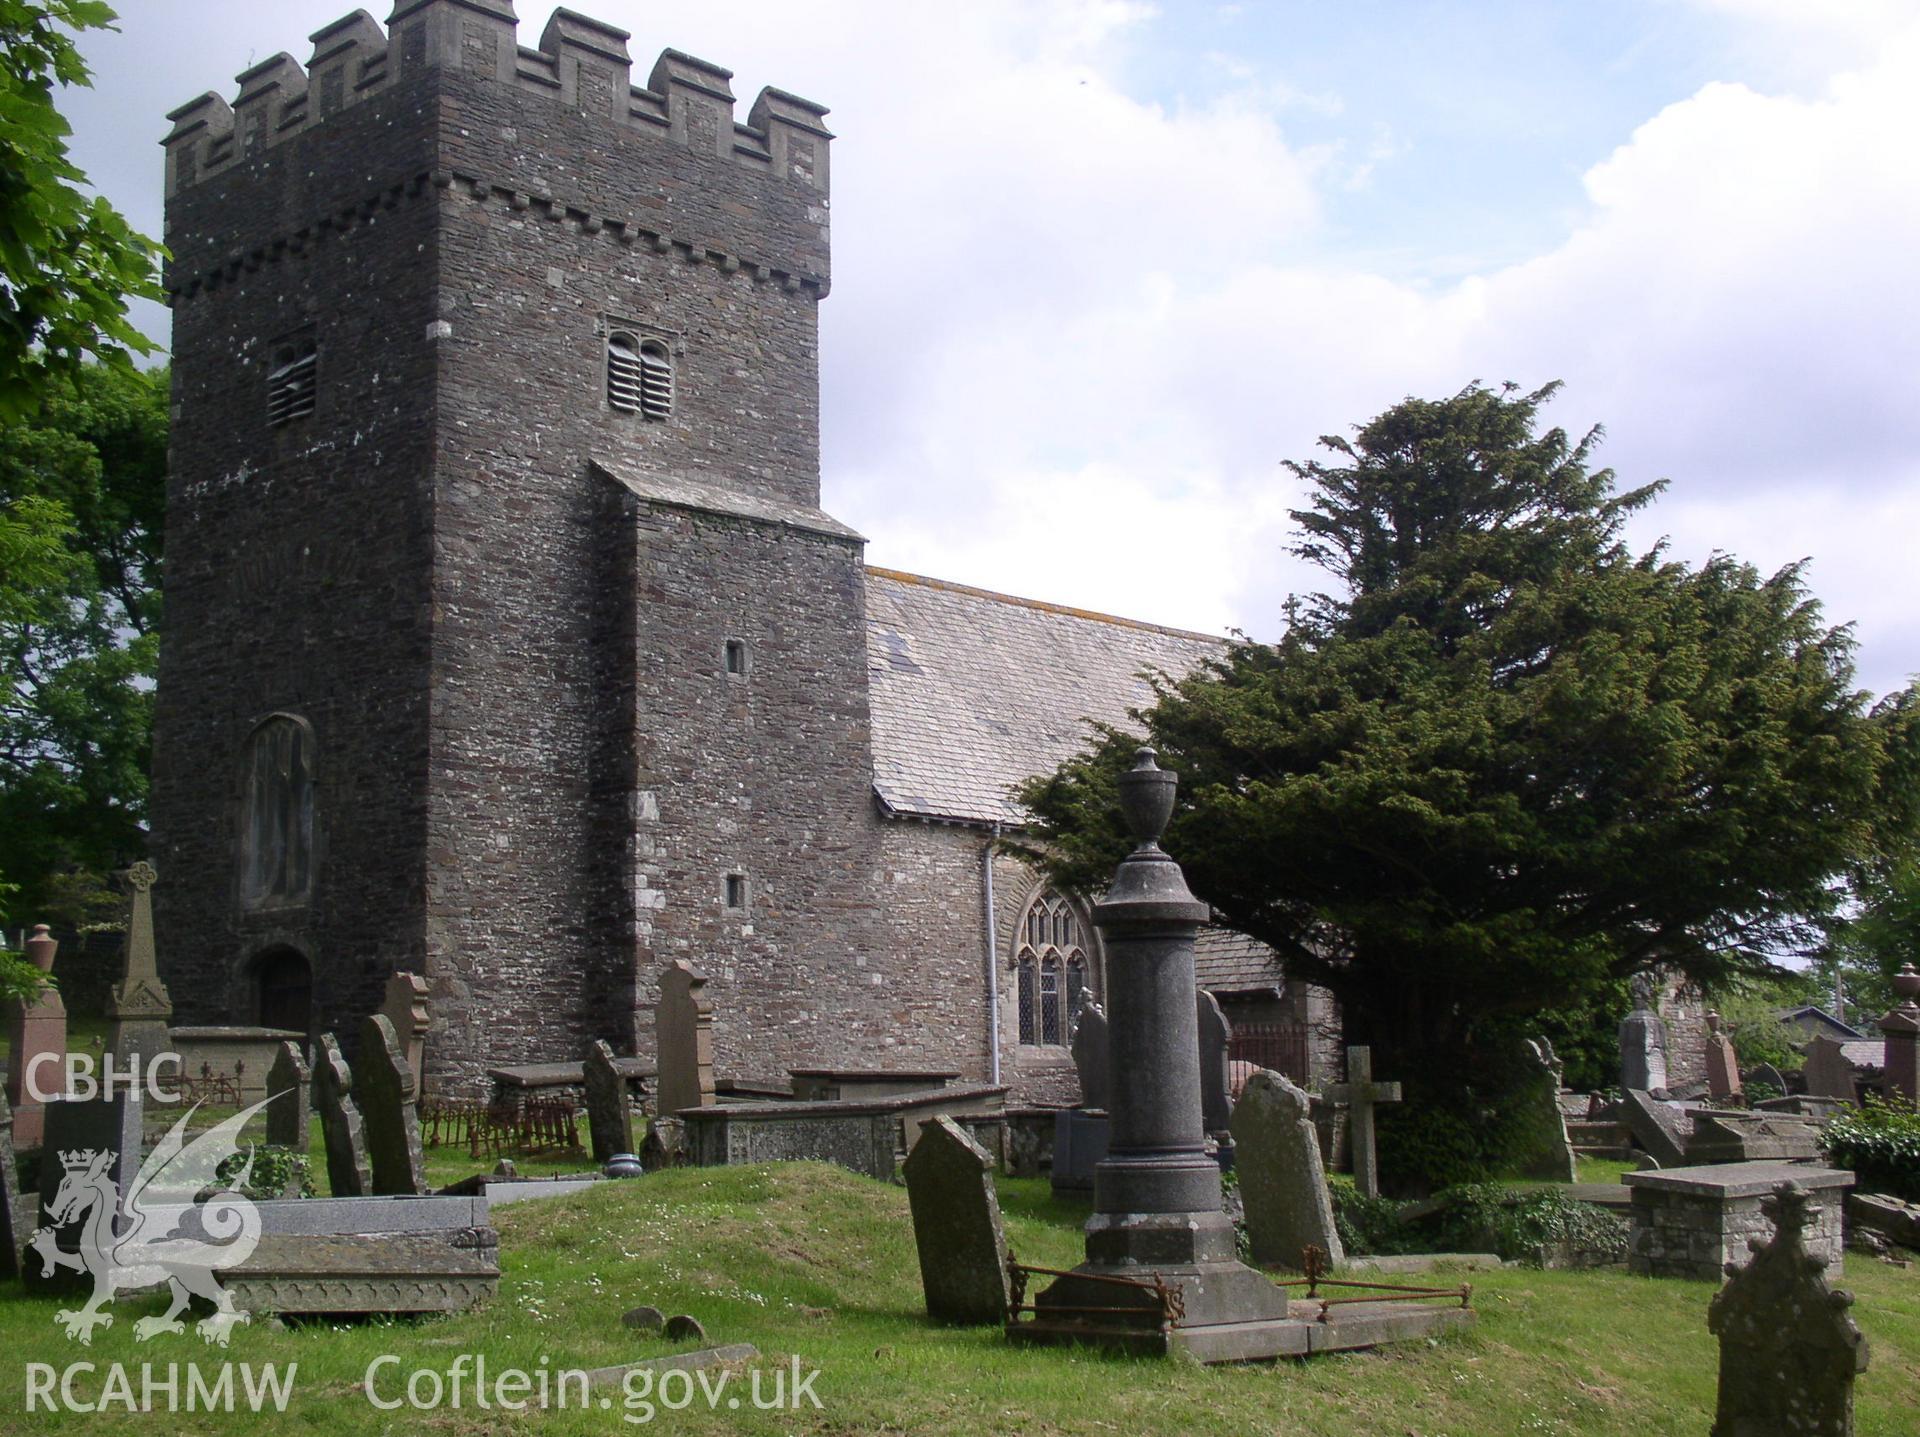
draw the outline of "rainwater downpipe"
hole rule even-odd
[[[1000,834],[1000,827],[997,822],[991,825],[989,841],[983,848],[982,868],[986,949],[989,1052],[989,1083],[998,1086],[1001,1080],[998,991],[996,922],[993,869],[994,854]]]

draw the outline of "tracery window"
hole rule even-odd
[[[1023,1045],[1057,1046],[1067,1044],[1082,1007],[1092,997],[1087,941],[1079,918],[1068,900],[1046,887],[1031,900],[1020,926],[1014,960],[1018,1042]]]
[[[642,339],[627,331],[615,331],[607,340],[607,387],[610,407],[640,414],[645,419],[662,420],[670,416],[673,405],[672,363],[666,344],[656,339]]]

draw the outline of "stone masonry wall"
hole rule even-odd
[[[1770,1238],[1774,1229],[1761,1210],[1762,1195],[1721,1199],[1708,1195],[1635,1188],[1631,1196],[1632,1229],[1628,1268],[1635,1275],[1690,1278],[1717,1283],[1724,1279],[1726,1263],[1746,1264],[1751,1258],[1749,1240]],[[1824,1188],[1813,1192],[1804,1243],[1810,1256],[1826,1263],[1829,1279],[1839,1279],[1843,1257],[1842,1188]]]
[[[313,963],[315,1023],[353,1034],[391,969],[420,963],[427,743],[428,563],[434,344],[431,338],[435,193],[428,184],[434,99],[424,82],[395,87],[338,119],[325,139],[243,150],[220,174],[171,195],[166,225],[173,310],[173,409],[167,529],[167,606],[162,630],[151,807],[158,953],[181,1022],[254,1018],[249,964],[262,950],[284,943]],[[237,849],[243,747],[255,724],[279,711],[309,722],[316,745],[314,882],[309,903],[241,913]],[[268,355],[274,340],[302,332],[317,344],[316,412],[276,430],[266,423]]]

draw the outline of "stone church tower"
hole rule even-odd
[[[727,71],[668,49],[638,85],[623,31],[559,9],[532,50],[518,44],[512,0],[398,0],[385,29],[360,11],[316,33],[306,66],[283,53],[243,73],[233,103],[209,93],[176,111],[165,143],[175,386],[166,597],[152,798],[156,917],[168,980],[182,1015],[352,1032],[396,968],[425,973],[435,1006],[429,1082],[474,1087],[488,1063],[575,1056],[594,1035],[644,1053],[653,973],[673,957],[694,957],[724,978],[732,1052],[762,1051],[768,1072],[860,1024],[851,952],[874,947],[869,892],[876,869],[862,540],[819,509],[817,306],[828,291],[828,148],[821,107],[769,88],[737,122]]]

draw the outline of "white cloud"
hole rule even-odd
[[[1713,83],[1649,118],[1586,176],[1587,205],[1561,243],[1525,262],[1437,287],[1389,279],[1332,256],[1322,203],[1346,185],[1384,182],[1366,169],[1382,148],[1419,141],[1351,113],[1346,143],[1308,151],[1288,143],[1283,118],[1301,99],[1260,70],[1242,87],[1185,107],[1142,102],[1131,80],[1155,59],[1144,5],[993,0],[934,8],[864,0],[825,0],[805,7],[739,4],[674,14],[604,2],[582,8],[633,28],[637,73],[669,42],[735,68],[743,101],[769,81],[834,106],[836,290],[823,309],[827,506],[871,535],[873,561],[1193,628],[1275,630],[1286,593],[1314,582],[1282,553],[1293,490],[1279,460],[1309,457],[1318,434],[1359,422],[1409,393],[1447,394],[1470,380],[1569,381],[1552,418],[1573,430],[1604,418],[1624,483],[1674,477],[1643,538],[1670,531],[1684,554],[1727,548],[1768,568],[1803,555],[1834,619],[1859,618],[1866,678],[1886,689],[1920,666],[1908,548],[1920,508],[1920,297],[1910,257],[1920,250],[1920,45],[1909,8],[1860,0],[1698,0],[1786,52],[1838,56],[1848,73],[1776,93],[1770,84]],[[178,36],[181,13],[130,7],[116,63],[95,174],[118,199],[157,192],[158,150],[125,144],[127,116],[157,136],[160,112],[278,48],[338,14],[338,4],[196,9],[196,34]],[[521,35],[531,43],[542,19],[526,6]]]

